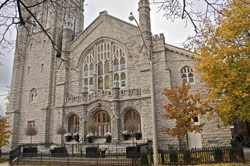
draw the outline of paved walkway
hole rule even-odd
[[[250,166],[250,148],[248,148],[244,147],[243,149],[246,162],[244,165],[241,166]]]

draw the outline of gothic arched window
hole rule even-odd
[[[72,134],[72,135],[77,132],[79,132],[79,118],[80,120],[79,116],[75,115],[74,115],[70,117],[68,121],[68,132]]]
[[[119,70],[119,63],[117,57],[114,61],[114,70],[115,72]]]
[[[98,89],[103,89],[103,77],[101,76],[99,77],[98,78]]]
[[[126,56],[123,50],[118,44],[113,41],[107,39],[103,40],[102,38],[102,41],[99,41],[95,44],[89,47],[89,50],[87,50],[87,53],[82,60],[82,73],[81,84],[83,89],[84,83],[84,79],[87,78],[88,80],[88,92],[91,93],[95,90],[101,90],[110,91],[113,85],[114,81],[117,81],[120,87],[123,88],[127,86],[127,84],[126,77],[127,79],[126,70]],[[92,86],[89,85],[92,80],[93,82]],[[123,80],[120,79],[123,78]]]
[[[136,129],[137,131],[141,131],[141,120],[139,112],[138,112],[134,110],[132,110],[128,111],[125,115],[124,120],[124,126],[126,126],[126,124],[131,123],[135,124]]]
[[[114,82],[119,82],[119,74],[117,72],[114,76]]]
[[[103,63],[101,62],[99,62],[98,67],[98,75],[102,75],[103,73]]]
[[[105,76],[105,89],[109,89],[109,76],[107,76],[109,75]]]
[[[32,103],[36,102],[37,92],[37,91],[34,87],[32,90],[31,88],[29,99],[30,103]]]
[[[92,76],[94,72],[94,66],[92,62],[90,65],[90,76]]]
[[[108,74],[109,70],[109,61],[106,61],[105,64],[105,74]]]
[[[95,132],[95,136],[106,136],[104,135],[108,132],[111,133],[111,119],[109,114],[105,111],[101,111],[97,112],[93,117],[93,120],[97,127],[97,131]]]
[[[126,75],[123,71],[123,73],[121,73],[121,87],[125,87],[126,85]]]
[[[92,91],[94,90],[93,78],[91,77],[89,81],[89,90]]]
[[[88,67],[87,63],[84,67],[84,77],[87,77],[88,75]]]
[[[123,56],[120,60],[120,65],[121,63],[120,68],[121,70],[125,70],[125,58]]]
[[[194,76],[192,68],[188,66],[186,66],[181,69],[182,80],[187,83],[189,83],[190,81],[190,83],[194,82]]]

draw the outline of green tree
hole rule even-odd
[[[8,129],[11,127],[8,122],[6,118],[3,119],[1,119],[0,122],[0,147],[4,146],[9,144],[9,141],[8,140],[12,133],[12,131]]]
[[[206,100],[204,100],[200,92],[198,91],[194,94],[189,94],[190,87],[189,83],[187,86],[185,82],[183,82],[182,86],[178,86],[177,85],[175,89],[164,89],[164,93],[167,97],[170,103],[164,106],[166,113],[164,116],[167,119],[175,120],[175,127],[171,128],[166,127],[164,128],[167,133],[172,136],[176,136],[179,140],[183,139],[186,136],[187,132],[196,132],[200,133],[202,130],[203,125],[204,127],[204,123],[200,123],[199,125],[194,125],[194,121],[193,120],[197,117],[211,111],[212,109]]]
[[[250,41],[250,0],[231,0],[229,4],[222,10],[220,18],[216,19],[216,23],[211,22],[206,24],[208,25],[203,30],[203,34],[199,40],[194,40],[192,44],[196,46],[195,50],[198,54],[197,60],[198,62],[197,70],[203,73],[202,79],[206,82],[210,90],[209,96],[212,103],[214,103],[216,112],[223,121],[225,125],[232,124],[238,117],[243,121],[250,121]]]

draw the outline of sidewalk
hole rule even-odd
[[[243,149],[246,162],[246,163],[241,166],[250,166],[250,148],[244,147]]]

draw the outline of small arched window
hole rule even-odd
[[[123,73],[121,73],[121,87],[125,87],[126,85],[126,75],[123,71]]]
[[[194,82],[194,76],[192,68],[188,66],[186,66],[181,69],[182,79],[185,83],[189,83],[190,81],[190,83]]]
[[[86,88],[88,88],[88,78],[85,78],[84,81],[84,85],[82,85]]]
[[[90,76],[92,76],[94,72],[94,66],[92,62],[90,65]]]
[[[132,110],[128,111],[125,115],[124,120],[124,126],[126,126],[126,124],[131,123],[133,123],[134,124],[137,131],[141,131],[141,120],[139,112],[138,112],[134,110]]]
[[[114,76],[114,82],[119,82],[119,74],[117,72]]]
[[[88,67],[87,63],[84,67],[84,77],[87,77],[88,75]]]
[[[103,63],[101,62],[99,62],[98,67],[98,75],[102,75],[103,73]]]
[[[109,89],[109,76],[107,76],[109,75],[105,76],[105,89]]]
[[[93,77],[91,77],[89,81],[89,89],[90,91],[94,91]]]
[[[111,119],[109,114],[105,111],[101,111],[97,112],[93,117],[93,120],[97,127],[97,131],[95,132],[95,136],[106,136],[104,135],[108,132],[111,133]]]
[[[120,68],[121,70],[125,70],[125,58],[123,56],[120,60],[120,65],[121,63]]]
[[[68,121],[68,132],[72,134],[72,135],[77,132],[79,132],[79,118],[80,120],[79,116],[75,115],[74,115],[70,117]]]
[[[103,77],[101,76],[99,77],[98,78],[98,89],[101,89],[102,91],[103,87]]]
[[[31,104],[32,103],[36,102],[37,92],[37,91],[34,87],[30,92],[29,100]]]
[[[105,73],[106,75],[109,71],[109,61],[106,61],[105,64]]]
[[[119,71],[119,63],[117,57],[114,61],[114,69],[115,73],[117,71]]]

